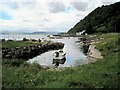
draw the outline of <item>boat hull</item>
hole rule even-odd
[[[59,63],[60,64],[64,64],[66,60],[65,56],[64,58],[60,59],[53,59],[53,64]]]

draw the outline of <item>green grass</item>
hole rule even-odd
[[[38,65],[37,64],[33,64],[31,65],[21,61],[17,61],[19,65],[20,66],[17,66],[11,63],[10,62],[9,60],[3,60],[3,87],[21,87],[19,88],[25,87],[23,88],[29,87],[48,88],[114,88],[118,87],[118,78],[120,77],[120,73],[118,70],[118,53],[120,53],[120,49],[119,51],[118,46],[116,43],[118,43],[118,41],[116,37],[117,34],[112,34],[112,37],[111,34],[104,34],[102,35],[98,35],[98,37],[104,37],[105,39],[101,42],[97,44],[96,44],[98,49],[101,50],[102,54],[104,57],[104,59],[102,60],[98,60],[97,62],[90,64],[82,65],[70,68],[66,68],[60,71],[58,71],[52,70],[52,71],[44,69]],[[13,63],[15,60],[11,60]],[[112,38],[114,39],[109,39]]]
[[[23,47],[32,45],[37,44],[43,44],[40,42],[34,42],[22,41],[4,41],[6,42],[2,42],[2,47],[7,48],[12,48],[19,47]]]

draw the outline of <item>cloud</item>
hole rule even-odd
[[[105,5],[111,4],[120,0],[102,0],[102,3]]]
[[[88,3],[86,2],[72,2],[73,7],[76,9],[81,11],[85,11],[87,9]]]
[[[5,5],[3,6],[9,7],[7,8],[13,9],[26,8],[30,8],[28,9],[33,8],[34,8],[36,3],[37,2],[33,2],[29,1],[31,2],[27,1],[29,2],[3,2],[1,3]]]
[[[8,7],[8,8],[15,9],[19,8],[18,3],[14,2],[4,2],[2,3]]]
[[[49,11],[55,13],[65,11],[65,7],[63,3],[61,2],[50,2],[48,3],[49,9]]]
[[[67,31],[71,28],[78,22],[82,19],[93,10],[96,8],[105,4],[106,3],[102,1],[104,0],[67,0],[60,0],[62,1],[56,0],[18,0],[1,0],[0,3],[0,13],[1,17],[0,22],[0,30],[7,30],[12,31],[13,29],[17,31],[21,30],[22,31],[60,31]],[[114,0],[107,0],[107,4],[109,4],[108,1],[112,3],[117,2]]]

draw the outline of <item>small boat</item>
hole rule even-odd
[[[59,64],[64,64],[66,60],[65,56],[66,54],[67,53],[63,52],[63,50],[59,50],[54,53],[53,64],[55,64],[55,66],[59,66]]]

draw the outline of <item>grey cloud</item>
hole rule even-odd
[[[65,10],[65,7],[63,3],[61,2],[50,2],[49,4],[48,2],[49,10],[49,11],[55,13],[60,12]]]
[[[3,5],[9,7],[7,8],[16,9],[23,7],[27,7],[32,8],[34,7],[36,2],[35,1],[33,2],[4,2],[2,3]]]
[[[114,3],[112,2],[107,2],[103,1],[102,3],[105,5],[108,5]]]
[[[82,14],[76,14],[77,17],[80,17],[82,18],[86,15]]]
[[[49,22],[49,19],[45,18],[43,20],[47,22]]]
[[[19,8],[19,6],[17,2],[3,2],[2,4],[5,6],[9,7],[7,8],[15,9]]]
[[[115,2],[115,0],[101,0],[103,4],[110,4]]]
[[[36,4],[35,0],[34,2],[23,2],[22,1],[21,6],[25,7],[34,8]]]
[[[85,11],[87,9],[88,3],[86,2],[74,2],[70,3],[72,4],[74,8],[81,11]]]

